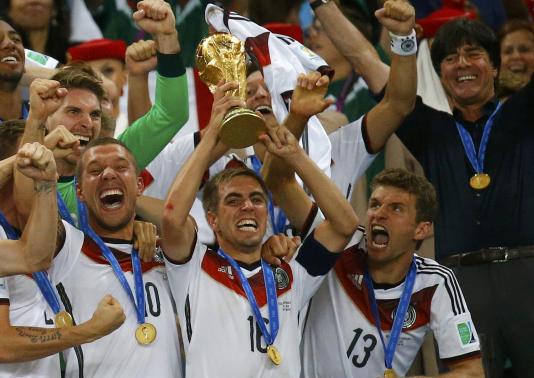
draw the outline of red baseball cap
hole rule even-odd
[[[70,61],[89,61],[101,59],[114,59],[124,61],[125,59],[125,54],[127,46],[125,42],[121,40],[101,39],[95,39],[70,47],[67,51]]]

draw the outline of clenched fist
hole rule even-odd
[[[125,315],[119,302],[111,295],[105,295],[99,303],[91,319],[93,329],[99,336],[103,336],[109,334],[122,325],[125,320]]]
[[[56,165],[52,151],[39,143],[36,142],[32,143],[27,143],[21,147],[17,153],[15,163],[17,168],[21,173],[37,182],[56,182],[57,178],[57,174]]]
[[[415,23],[415,9],[405,0],[387,0],[384,4],[383,8],[376,11],[375,15],[381,24],[390,32],[396,35],[403,36],[409,35],[414,27]]]

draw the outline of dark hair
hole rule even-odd
[[[66,51],[69,46],[69,39],[71,30],[70,23],[70,12],[64,0],[54,0],[54,5],[56,12],[55,16],[50,20],[49,25],[48,38],[46,42],[44,53],[56,59],[62,63],[66,63]],[[9,12],[11,4],[11,0],[0,1],[0,16],[7,22],[12,25],[15,30],[20,34],[25,48],[34,49],[31,45],[25,30],[14,22],[9,16]]]
[[[101,102],[104,96],[104,91],[101,80],[89,66],[85,64],[68,65],[60,70],[50,79],[59,81],[62,87],[69,89],[85,89],[95,94],[99,102]]]
[[[246,74],[247,78],[249,76],[253,73],[257,71],[259,71],[263,76],[263,71],[261,66],[257,58],[252,52],[247,50],[246,70]]]
[[[242,167],[238,168],[231,168],[225,169],[210,179],[206,184],[203,191],[202,200],[204,210],[207,214],[208,210],[216,214],[220,198],[219,197],[219,187],[223,184],[227,183],[236,177],[244,176],[253,178],[255,180],[259,183],[266,197],[266,199],[269,192],[266,185],[262,178],[257,175],[254,171],[246,167]]]
[[[128,152],[135,167],[137,175],[141,172],[137,164],[136,159],[134,155],[130,149],[121,141],[111,137],[100,137],[89,142],[85,147],[77,163],[75,170],[75,175],[78,181],[81,182],[83,168],[84,168],[82,163],[84,155],[92,148],[99,146],[112,145],[118,145],[124,148]]]
[[[0,161],[14,155],[18,149],[18,141],[17,139],[23,135],[25,127],[25,120],[15,119],[17,120],[8,120],[0,123]]]
[[[374,191],[377,187],[382,186],[397,188],[415,196],[416,200],[416,222],[426,221],[433,222],[437,211],[437,201],[436,192],[432,184],[424,176],[419,176],[402,169],[395,168],[393,169],[386,169],[375,176],[371,183],[371,189]]]
[[[481,22],[460,18],[448,22],[439,28],[435,36],[431,49],[431,57],[434,68],[439,75],[441,75],[440,70],[441,63],[445,57],[451,54],[456,53],[457,49],[466,44],[481,47],[488,53],[490,61],[495,69],[498,69],[500,65],[500,49],[498,40],[492,30]]]
[[[501,44],[503,40],[508,34],[518,31],[525,31],[530,33],[534,39],[534,24],[528,21],[524,20],[517,19],[513,19],[506,22],[499,32],[498,36]]]

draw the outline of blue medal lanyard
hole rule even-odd
[[[367,288],[371,310],[375,323],[376,328],[378,332],[384,349],[385,357],[385,365],[387,369],[392,369],[392,365],[396,348],[402,329],[405,316],[408,309],[416,277],[416,267],[415,258],[414,256],[410,268],[405,280],[404,288],[397,307],[388,343],[386,346],[381,326],[380,316],[377,303],[375,296],[373,283],[367,268],[365,270],[364,277]]]
[[[82,231],[92,239],[99,248],[102,254],[112,267],[113,271],[129,298],[136,311],[138,325],[145,323],[145,305],[144,286],[141,265],[138,253],[139,252],[132,248],[131,258],[135,289],[135,298],[119,263],[109,248],[104,242],[92,229],[89,225],[87,211],[86,207],[78,200],[77,202],[80,225],[83,226]]]
[[[281,208],[279,208],[278,216],[275,216],[275,211],[271,193],[269,191],[268,196],[268,210],[271,223],[273,231],[273,234],[280,234],[285,232],[285,226],[287,221],[287,217]],[[253,168],[257,175],[261,178],[261,172],[262,164],[257,157],[254,155],[250,157]]]
[[[279,322],[276,286],[273,272],[270,266],[262,259],[261,264],[266,290],[268,306],[270,331],[268,330],[264,321],[251,287],[247,279],[243,273],[240,267],[234,259],[228,255],[220,247],[217,252],[219,256],[223,257],[232,267],[238,277],[242,287],[246,295],[256,321],[268,346],[274,344],[279,328]]]
[[[46,272],[44,271],[32,273],[32,276],[49,306],[56,315],[60,310],[60,304],[56,292],[51,283]],[[20,239],[20,236],[16,230],[9,223],[3,214],[0,211],[0,224],[3,228],[9,240],[16,240]]]
[[[468,159],[472,167],[477,174],[484,172],[484,162],[486,150],[489,138],[493,125],[495,117],[503,103],[499,103],[496,108],[485,123],[479,149],[477,154],[472,137],[462,124],[457,121],[455,123],[460,136],[461,141]]]
[[[88,224],[83,224],[80,218],[78,226],[72,217],[70,212],[63,199],[59,191],[57,191],[57,198],[58,210],[61,217],[64,220],[74,227],[78,228],[83,231],[87,228]],[[77,200],[76,189],[77,181],[74,177],[72,184],[74,187],[75,194]],[[80,207],[78,203],[78,211]]]

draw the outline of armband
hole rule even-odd
[[[415,30],[412,29],[411,34],[406,36],[399,36],[391,33],[389,33],[391,41],[391,51],[396,54],[402,56],[408,56],[416,54],[417,50],[417,43]]]

